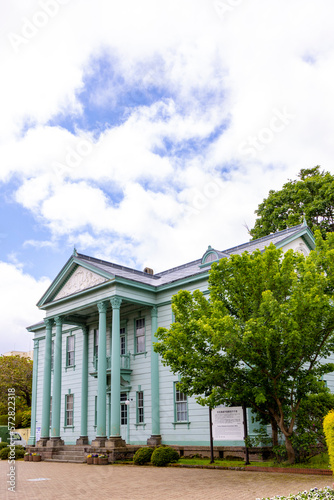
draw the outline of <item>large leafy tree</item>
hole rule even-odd
[[[33,364],[32,360],[18,356],[0,356],[0,408],[3,413],[6,413],[8,402],[8,388],[15,388],[16,402],[16,410],[20,410],[29,409],[31,405],[32,383],[32,374]]]
[[[319,228],[323,236],[328,232],[334,231],[334,176],[328,172],[320,171],[320,166],[309,169],[302,169],[298,175],[298,180],[290,180],[278,191],[270,190],[268,197],[260,204],[255,212],[258,216],[255,222],[254,228],[249,231],[253,239],[262,237],[274,232],[285,229],[303,222],[304,216],[309,227],[314,231]]]
[[[284,253],[271,244],[264,252],[256,251],[251,254],[233,255],[213,264],[209,278],[209,298],[198,290],[193,293],[181,291],[173,297],[172,306],[176,319],[169,329],[159,328],[157,332],[158,341],[154,348],[162,357],[162,362],[170,367],[171,371],[181,375],[180,388],[189,395],[196,395],[199,403],[213,407],[219,404],[238,404],[245,403],[264,418],[275,423],[284,435],[289,461],[294,463],[295,457],[291,439],[298,410],[304,397],[320,391],[322,376],[334,371],[334,365],[325,361],[334,349],[334,312],[333,303],[334,281],[334,234],[328,234],[327,239],[323,240],[319,231],[316,235],[316,250],[306,257],[300,253],[290,250]]]

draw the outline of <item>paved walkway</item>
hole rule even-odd
[[[166,468],[112,465],[104,466],[42,462],[37,463],[20,461],[16,462],[16,493],[8,491],[6,483],[9,466],[7,461],[0,461],[0,500],[14,499],[21,500],[72,500],[77,499],[104,500],[157,500],[253,500],[267,496],[284,495],[316,487],[332,486],[332,477],[328,476],[271,473],[222,470]]]

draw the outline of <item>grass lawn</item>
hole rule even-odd
[[[279,467],[306,468],[311,468],[328,469],[329,465],[328,455],[327,453],[323,453],[311,458],[308,462],[304,463],[299,463],[292,465],[285,462],[278,462],[274,460],[262,461],[251,462],[250,466]],[[227,467],[245,467],[245,460],[231,460],[215,459],[214,465],[222,466]],[[210,465],[210,459],[190,458],[185,458],[181,457],[178,464],[195,465]]]

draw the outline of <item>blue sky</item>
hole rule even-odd
[[[140,269],[149,266],[157,272],[200,257],[209,245],[222,250],[249,240],[246,226],[252,227],[255,219],[254,211],[271,189],[279,189],[288,178],[296,178],[299,170],[320,164],[324,170],[334,173],[333,160],[334,105],[333,88],[334,66],[333,3],[329,0],[295,0],[283,5],[280,1],[184,0],[157,1],[75,0],[14,0],[1,8],[0,155],[0,274],[1,322],[0,352],[32,349],[31,335],[26,332],[26,326],[42,320],[43,314],[35,305],[72,253],[74,246],[80,252]]]

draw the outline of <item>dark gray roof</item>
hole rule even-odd
[[[123,266],[77,253],[76,261],[86,262],[98,270],[109,273],[111,275],[133,281],[138,282],[156,287],[188,278],[195,275],[206,274],[210,268],[210,265],[202,266],[202,257],[192,262],[152,275]],[[292,237],[296,237],[307,228],[304,223],[275,233],[222,251],[211,249],[217,252],[219,258],[235,254],[240,254],[246,251],[251,253],[257,249],[263,250],[272,243],[279,246]]]

